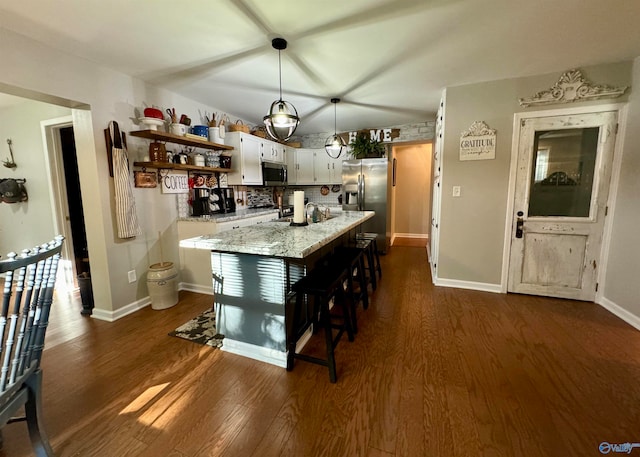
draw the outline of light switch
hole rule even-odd
[[[460,197],[461,195],[461,187],[459,186],[453,186],[453,191],[452,193],[453,197]]]

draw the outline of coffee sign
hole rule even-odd
[[[180,194],[189,192],[188,173],[184,171],[169,170],[167,173],[162,175],[161,193],[165,194]]]
[[[490,128],[482,121],[474,121],[470,128],[461,134],[460,141],[460,148],[459,157],[460,161],[475,160],[495,159],[496,134],[496,130]]]

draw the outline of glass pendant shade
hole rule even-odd
[[[263,118],[268,134],[273,138],[282,141],[286,141],[292,136],[300,122],[297,111],[293,105],[283,100],[277,100],[272,103],[268,115]]]
[[[285,39],[281,38],[274,38],[272,41],[273,48],[278,50],[279,66],[279,78],[280,98],[272,103],[268,113],[263,119],[267,132],[273,139],[281,141],[286,141],[292,136],[300,122],[296,108],[290,103],[282,99],[282,87],[281,64],[280,51],[287,48],[287,43]]]
[[[344,151],[346,151],[347,145],[345,141],[341,136],[335,134],[332,136],[328,137],[325,143],[325,149],[327,153],[330,157],[335,159],[339,158]]]
[[[331,101],[334,105],[334,135],[328,137],[325,143],[325,150],[330,157],[334,159],[338,159],[341,155],[347,149],[347,145],[345,141],[342,137],[337,134],[336,121],[336,105],[340,102],[340,98],[332,98]]]

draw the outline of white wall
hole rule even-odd
[[[607,301],[634,315],[640,324],[640,239],[638,238],[640,222],[640,128],[640,90],[640,57],[634,60],[632,90],[629,98],[628,113],[628,120],[625,127],[624,147],[621,159],[621,170],[615,205],[613,213],[613,222],[611,242],[608,258],[607,274],[604,286],[604,296]]]
[[[7,139],[11,139],[14,156],[17,167],[11,169],[0,165],[0,178],[26,178],[25,187],[29,196],[29,201],[10,204],[0,202],[0,254],[35,246],[52,239],[55,234],[49,189],[46,162],[47,158],[43,146],[40,121],[70,115],[71,109],[48,104],[26,100],[22,103],[0,109],[0,159],[3,161],[10,157]]]
[[[501,284],[501,278],[511,154],[514,113],[616,102],[623,103],[627,100],[629,91],[619,99],[574,103],[570,105],[549,105],[524,108],[519,105],[518,100],[549,88],[556,83],[562,72],[550,74],[447,88],[444,134],[441,217],[438,265],[438,277],[442,279],[485,284],[494,288]],[[497,132],[496,158],[492,160],[459,161],[459,139],[462,132],[468,129],[474,121],[484,121]],[[584,76],[595,84],[605,84],[615,86],[631,86],[631,61],[582,68]],[[461,186],[461,198],[452,197],[452,186]]]
[[[123,131],[138,130],[136,110],[142,108],[143,104],[173,107],[197,120],[199,111],[217,111],[213,108],[148,85],[132,77],[102,67],[95,63],[63,53],[8,30],[0,28],[0,53],[2,60],[0,67],[0,91],[74,108],[73,115],[81,185],[96,309],[93,315],[106,319],[116,318],[141,306],[148,294],[145,279],[148,266],[159,260],[160,245],[157,237],[161,234],[165,258],[177,262],[178,254],[176,224],[177,210],[174,196],[161,195],[159,189],[136,189],[134,193],[143,234],[135,239],[121,240],[116,237],[113,204],[113,184],[108,172],[106,150],[103,131],[111,120],[116,120]],[[129,150],[135,156],[147,149],[147,141],[129,137]],[[127,280],[127,272],[134,269],[139,280],[131,285]]]

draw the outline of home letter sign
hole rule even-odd
[[[392,128],[385,128],[381,129],[376,129],[362,130],[343,133],[339,134],[348,144],[352,143],[356,139],[357,135],[362,134],[369,136],[370,141],[383,142],[391,142],[391,140],[400,136],[400,129]]]
[[[461,134],[460,141],[460,155],[459,157],[461,161],[472,160],[476,160],[495,159],[496,132],[495,129],[491,129],[482,121],[474,121],[470,128]]]

